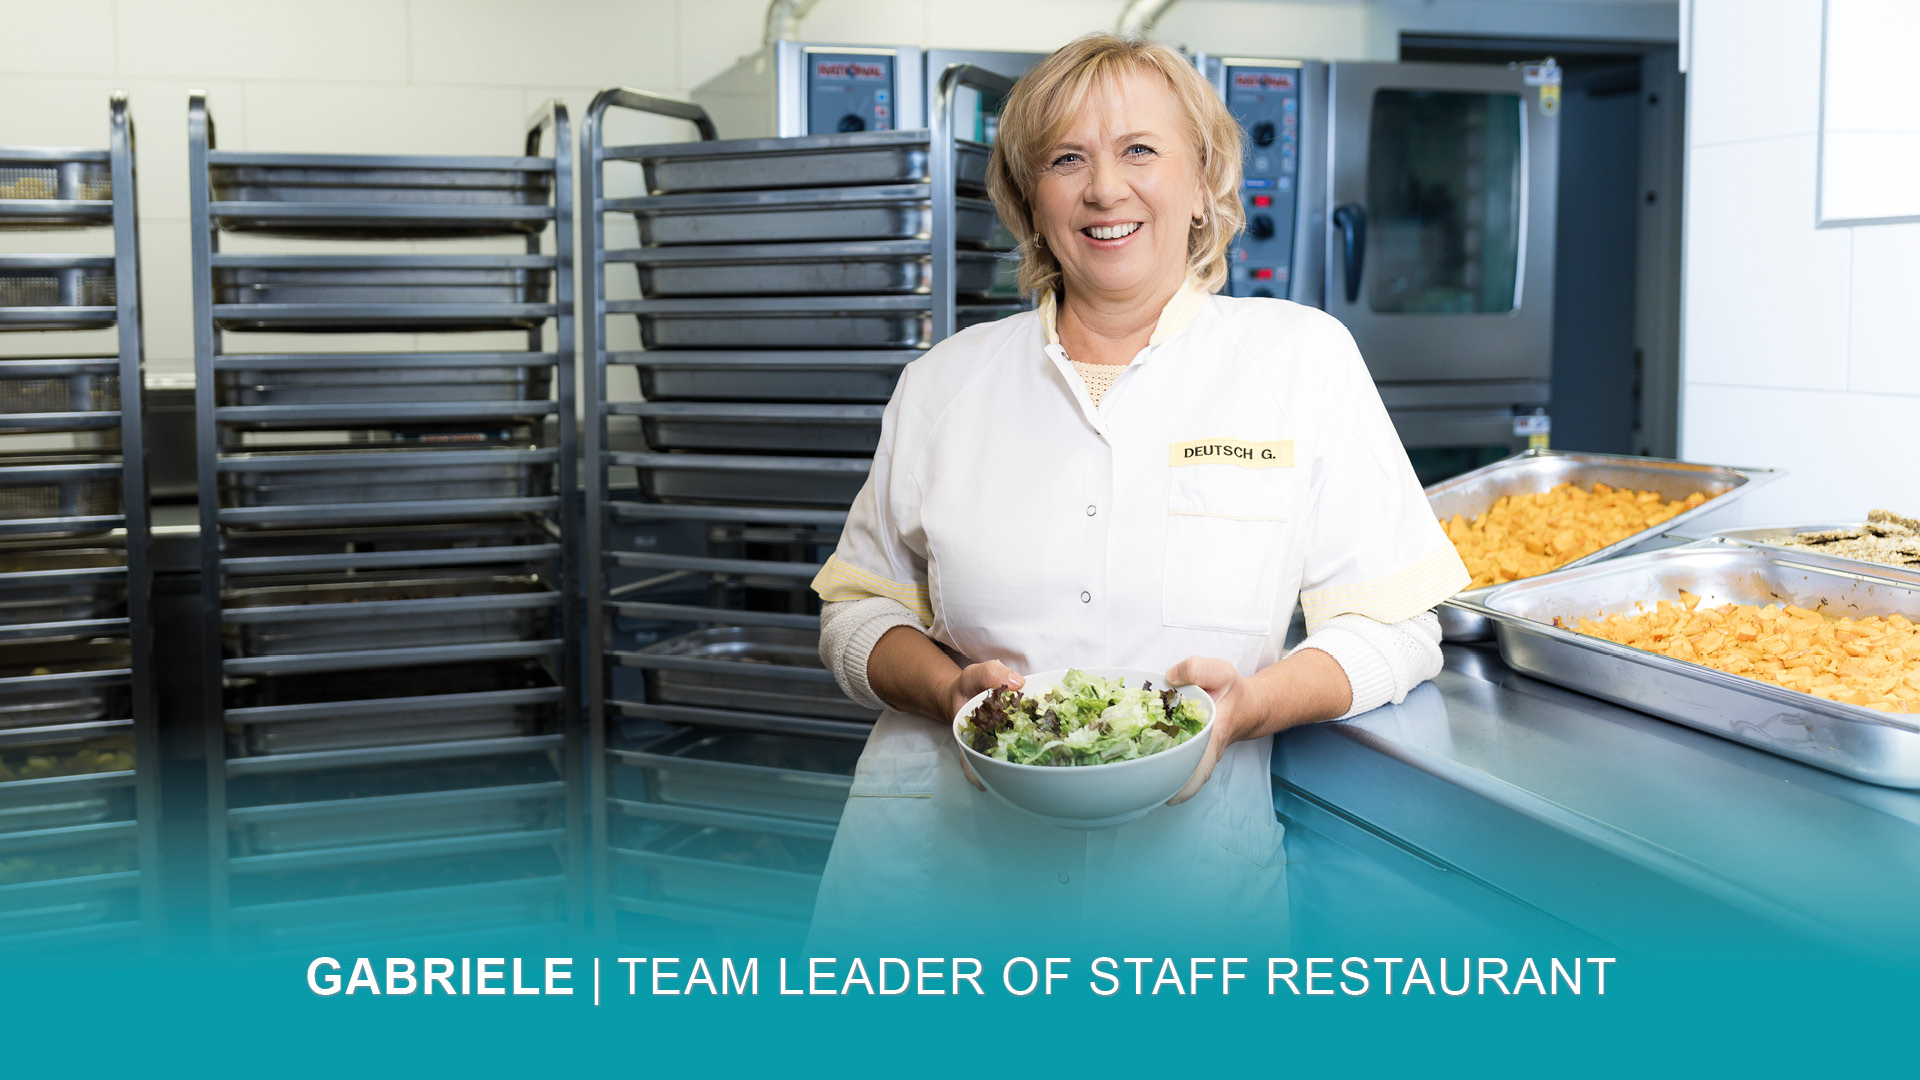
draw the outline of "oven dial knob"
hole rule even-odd
[[[1275,125],[1270,121],[1260,121],[1253,126],[1251,136],[1254,143],[1259,146],[1266,146],[1272,144],[1276,138],[1277,132]]]
[[[1263,214],[1255,214],[1250,220],[1248,226],[1248,232],[1254,239],[1263,241],[1272,238],[1275,233],[1274,223],[1269,215]]]
[[[867,125],[864,118],[856,114],[847,114],[842,116],[838,122],[838,131],[843,133],[860,132],[866,130]]]

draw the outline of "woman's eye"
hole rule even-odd
[[[1056,168],[1077,163],[1080,159],[1078,154],[1069,153],[1060,155],[1052,161],[1051,166]]]
[[[1156,153],[1152,148],[1143,144],[1135,144],[1128,147],[1125,153],[1130,156],[1144,156]]]

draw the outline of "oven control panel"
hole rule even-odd
[[[1267,296],[1289,298],[1291,293],[1300,154],[1301,68],[1293,66],[1228,65],[1222,73],[1226,106],[1247,135],[1242,198],[1248,225],[1229,250],[1229,279],[1225,292],[1235,296]]]
[[[825,134],[897,129],[896,56],[885,53],[807,51],[805,59],[807,134]]]

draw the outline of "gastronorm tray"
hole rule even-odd
[[[124,641],[9,643],[0,654],[0,732],[18,729],[45,728],[121,719],[130,715],[128,699],[131,662]]]
[[[797,137],[724,140],[612,148],[605,153],[609,160],[632,160],[641,163],[647,190],[652,194],[912,183],[930,180],[928,135],[924,129],[883,132],[837,133]],[[956,145],[956,186],[984,191],[990,146],[962,141]]]
[[[84,455],[73,454],[26,453],[0,456],[0,538],[71,536],[103,532],[119,526],[122,510],[120,465]]]
[[[645,248],[609,253],[608,262],[635,264],[641,293],[653,298],[863,294],[884,295],[927,293],[933,288],[930,242],[923,240],[893,240],[867,242],[703,245]],[[958,251],[953,289],[960,296],[984,296],[993,292],[998,281],[999,256],[990,252]]]
[[[533,497],[552,492],[553,452],[528,449],[450,449],[426,447],[377,451],[318,449],[235,455],[222,460],[220,482],[224,506],[267,507],[320,504]]]
[[[242,656],[332,652],[542,639],[551,633],[561,598],[535,576],[446,572],[430,576],[418,571],[364,573],[345,580],[239,588],[228,593],[222,614],[229,655]]]
[[[125,615],[126,595],[125,552],[112,547],[80,547],[55,549],[0,551],[0,629],[28,624],[65,623],[121,617]]]
[[[1469,520],[1491,508],[1504,495],[1543,493],[1568,480],[1584,487],[1603,482],[1613,487],[1655,491],[1671,502],[1701,491],[1713,496],[1706,503],[1567,564],[1556,571],[1600,562],[1697,517],[1722,509],[1731,501],[1782,475],[1779,470],[1708,465],[1652,458],[1567,451],[1531,449],[1426,488],[1430,509],[1443,523],[1457,514]],[[1492,625],[1471,607],[1498,585],[1466,590],[1439,610],[1446,640],[1484,640],[1493,635]]]
[[[0,786],[0,834],[5,834],[99,824],[111,820],[131,817],[134,775],[131,771],[14,782]]]
[[[422,354],[375,354],[360,358],[343,355],[316,358],[309,367],[267,366],[258,367],[224,366],[217,372],[218,403],[223,406],[350,406],[467,402],[475,403],[546,402],[552,377],[552,367],[537,364],[449,363],[418,364]],[[445,354],[456,361],[462,354]]]
[[[616,406],[616,412],[639,416],[646,444],[653,449],[781,454],[854,454],[872,456],[879,442],[883,405],[740,404],[718,403],[648,402]]]
[[[608,455],[611,465],[635,467],[638,486],[646,497],[657,501],[730,505],[756,504],[844,509],[852,504],[872,468],[869,458],[784,457],[728,454],[650,453],[619,453]]]
[[[634,213],[642,245],[745,244],[815,241],[869,241],[931,238],[931,193],[925,184],[880,186],[686,194],[608,200],[608,210]],[[982,199],[957,198],[955,208],[955,244],[980,249],[993,246],[999,222],[990,203]]]
[[[111,170],[107,153],[99,150],[49,151],[37,148],[26,150],[0,148],[0,229],[38,229],[75,227],[111,221],[112,209]]]
[[[843,812],[863,743],[746,731],[715,731],[690,728],[676,731],[632,749],[613,749],[616,770],[612,779],[615,798],[819,823],[837,823]]]
[[[733,910],[800,921],[809,917],[830,846],[829,841],[710,826],[676,825],[660,831],[637,848],[614,848],[616,894],[633,898]]]
[[[1824,523],[1746,527],[1718,532],[1715,537],[1736,541],[1801,561],[1808,561],[1863,575],[1885,577],[1904,582],[1920,584],[1920,566],[1901,567],[1831,554],[1822,551],[1790,547],[1773,541],[1803,533],[1842,530],[1861,530],[1868,526],[1864,521],[1838,524]]]
[[[117,421],[120,404],[117,358],[0,358],[0,432],[47,432],[102,427]]]
[[[806,351],[652,350],[614,354],[609,360],[634,364],[643,396],[650,401],[884,403],[890,399],[903,367],[923,353],[916,351]]]
[[[246,856],[553,828],[559,817],[565,793],[564,783],[553,782],[419,793],[407,795],[348,798],[294,804],[240,808],[227,811],[234,856]]]
[[[359,670],[347,681],[334,674],[305,673],[241,679],[230,687],[226,718],[230,745],[235,756],[251,757],[531,736],[547,730],[560,696],[538,662],[477,662]]]
[[[1580,634],[1551,625],[1554,618],[1596,618],[1664,600],[1676,601],[1683,589],[1701,598],[1701,604],[1793,604],[1835,615],[1858,616],[1898,613],[1920,621],[1920,585],[1861,576],[1737,542],[1712,540],[1571,568],[1498,586],[1479,602],[1495,623],[1502,658],[1515,670],[1843,775],[1888,786],[1920,788],[1920,714],[1891,714],[1829,701],[1808,694]]]
[[[723,349],[790,348],[841,349],[919,349],[931,344],[931,302],[927,295],[894,296],[706,298],[611,302],[609,312],[633,312],[638,318],[642,344],[646,349],[705,348]]]
[[[498,159],[490,169],[482,159],[448,159],[445,167],[425,167],[402,158],[350,155],[255,155],[217,152],[209,170],[214,218],[222,229],[324,237],[427,237],[538,232],[546,225],[552,186],[551,163],[537,159]],[[321,218],[299,211],[317,204],[338,211]],[[463,211],[459,216],[434,216],[451,208]],[[407,208],[418,208],[424,213],[408,215]],[[355,215],[355,203],[367,210]]]
[[[706,628],[668,638],[638,651],[616,653],[619,664],[643,670],[649,702],[863,721],[874,720],[874,712],[846,698],[819,660],[817,632],[779,627],[731,626]]]
[[[112,326],[116,319],[114,266],[112,256],[0,255],[0,329],[21,330],[94,329]]]
[[[95,926],[108,920],[113,913],[114,905],[109,899],[81,898],[40,903],[31,906],[10,904],[0,908],[0,940],[72,930]]]
[[[224,329],[300,331],[363,331],[508,330],[535,327],[545,320],[552,275],[549,261],[538,257],[326,256],[222,257],[212,270],[215,323]],[[500,311],[474,310],[478,305],[495,305]]]

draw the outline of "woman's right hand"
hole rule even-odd
[[[946,695],[949,702],[948,718],[956,716],[969,700],[981,692],[993,689],[1020,690],[1024,684],[1024,678],[998,659],[970,665],[960,670],[949,686]],[[962,753],[960,757],[963,770],[968,781],[978,790],[985,790]]]

